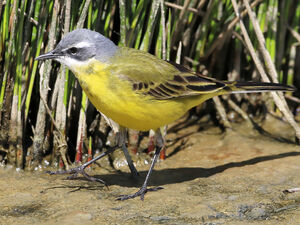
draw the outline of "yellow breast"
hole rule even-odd
[[[191,103],[191,99],[163,100],[152,99],[150,96],[139,94],[132,90],[132,84],[127,80],[111,74],[109,70],[107,70],[106,66],[94,60],[87,66],[79,66],[73,70],[81,85],[90,100],[97,109],[116,122],[125,127],[138,130],[145,131],[152,129],[156,129],[162,126],[170,123],[182,116],[191,106],[191,104],[196,105],[196,104]]]

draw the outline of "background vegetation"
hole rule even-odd
[[[284,83],[300,87],[300,53],[299,48],[300,2],[296,0],[258,0],[250,1],[224,0],[220,1],[208,0],[121,0],[117,1],[107,0],[82,0],[78,1],[64,0],[6,0],[0,0],[0,160],[20,168],[34,168],[38,166],[51,164],[62,168],[67,167],[74,161],[89,160],[97,150],[101,151],[107,142],[110,131],[98,113],[89,102],[71,72],[54,62],[49,61],[42,63],[34,60],[38,55],[53,49],[62,37],[68,32],[77,28],[84,27],[97,31],[108,37],[121,46],[128,46],[150,52],[158,57],[180,63],[196,71],[204,73],[219,79],[240,80],[260,80]],[[275,115],[289,122],[294,129],[296,138],[300,139],[300,129],[294,118],[297,113],[299,101],[299,91],[292,94],[286,94],[291,111],[289,111],[282,94],[264,95],[238,95],[221,98],[214,98],[215,105],[209,102],[191,113],[199,118],[207,115],[225,130],[231,127],[231,122],[246,120],[254,124],[252,117],[259,116],[263,117],[268,113]],[[230,116],[233,111],[237,115],[233,121]],[[249,17],[248,13],[256,13],[254,17]]]

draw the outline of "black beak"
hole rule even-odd
[[[35,58],[35,60],[43,60],[52,59],[56,59],[64,55],[60,54],[59,54],[53,50],[49,52],[41,55]]]

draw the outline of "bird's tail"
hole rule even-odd
[[[262,92],[279,91],[286,92],[294,91],[296,90],[294,87],[277,83],[259,82],[227,82],[226,85],[225,90],[230,92],[231,93],[243,93]]]

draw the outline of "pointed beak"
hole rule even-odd
[[[49,52],[41,55],[35,58],[35,60],[43,60],[52,59],[56,59],[64,55],[60,54],[59,54],[53,50]]]

